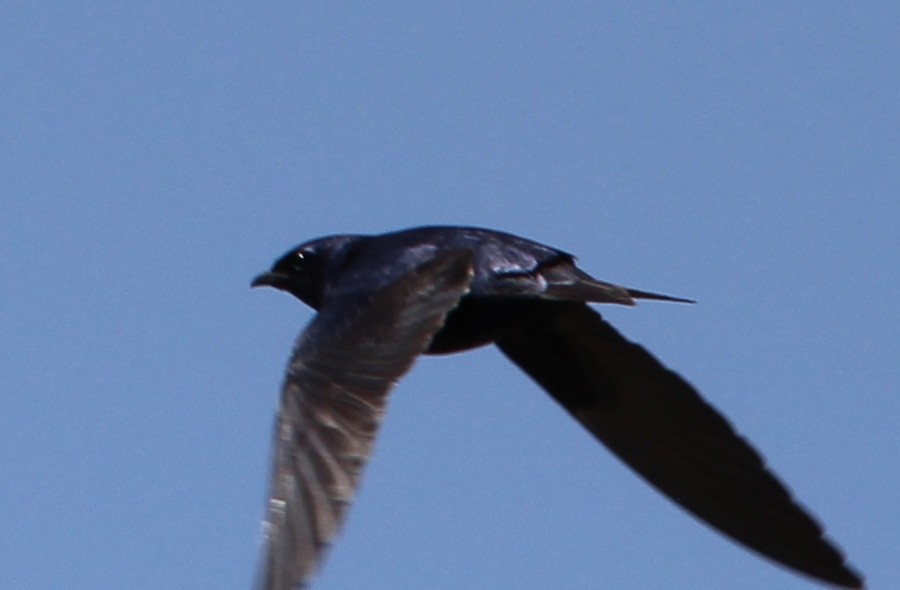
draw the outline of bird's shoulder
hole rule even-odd
[[[474,274],[471,289],[473,295],[495,295],[518,291],[531,282],[540,281],[540,271],[547,267],[567,266],[574,267],[575,257],[568,252],[512,234],[484,228],[459,226],[430,226],[399,232],[396,237],[408,242],[418,244],[430,244],[440,250],[469,250],[473,252]]]

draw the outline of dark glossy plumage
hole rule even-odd
[[[274,461],[260,588],[286,590],[311,579],[325,546],[334,539],[370,454],[389,390],[421,353],[449,353],[494,342],[506,356],[526,372],[594,436],[659,491],[718,530],[759,553],[809,576],[840,586],[859,589],[863,582],[825,537],[822,529],[768,470],[758,453],[685,381],[611,327],[586,302],[633,305],[635,299],[688,301],[598,281],[576,267],[572,255],[510,234],[477,228],[424,227],[376,236],[333,236],[310,241],[288,252],[252,283],[286,290],[319,312],[299,339],[287,370],[276,427]]]

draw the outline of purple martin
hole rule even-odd
[[[284,290],[319,312],[298,339],[286,370],[274,434],[274,455],[259,587],[266,590],[288,590],[310,582],[325,549],[335,539],[371,452],[390,389],[409,369],[418,355],[453,353],[492,343],[545,390],[590,433],[646,481],[677,504],[727,536],[766,557],[806,575],[841,587],[862,588],[863,582],[813,518],[767,468],[762,458],[690,384],[660,363],[643,348],[625,339],[586,303],[635,304],[636,300],[690,301],[600,281],[580,270],[571,254],[511,234],[471,227],[422,227],[379,235],[338,235],[311,240],[289,251],[251,284]]]

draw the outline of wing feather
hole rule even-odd
[[[472,254],[457,251],[440,254],[375,294],[353,293],[327,303],[300,337],[287,368],[275,430],[274,455],[270,497],[265,527],[265,545],[259,587],[265,590],[288,590],[307,582],[314,573],[324,550],[336,535],[359,483],[360,474],[372,451],[374,440],[385,409],[387,394],[398,379],[406,373],[468,289],[472,274]]]
[[[532,307],[497,340],[500,350],[541,385],[592,434],[648,482],[691,513],[737,541],[778,562],[813,577],[852,589],[862,587],[861,578],[847,566],[841,553],[825,538],[821,526],[795,501],[782,483],[768,470],[761,456],[682,378],[666,368],[642,348],[625,339],[585,304],[563,303]]]

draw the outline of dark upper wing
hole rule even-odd
[[[362,468],[369,457],[390,388],[409,368],[441,326],[448,311],[455,307],[471,281],[471,253],[452,252],[438,255],[379,292],[369,295],[349,296],[327,304],[300,337],[287,369],[276,425],[271,491],[266,522],[264,560],[258,587],[267,590],[287,590],[309,580],[324,549],[335,536],[357,486]]]
[[[521,316],[497,342],[501,350],[544,388],[607,447],[656,488],[701,519],[745,545],[781,563],[806,574],[837,585],[855,588],[863,586],[860,577],[845,564],[843,556],[823,537],[823,530],[792,498],[787,489],[768,471],[760,455],[686,382],[657,361],[641,347],[626,340],[594,311],[583,304],[538,304]]]

